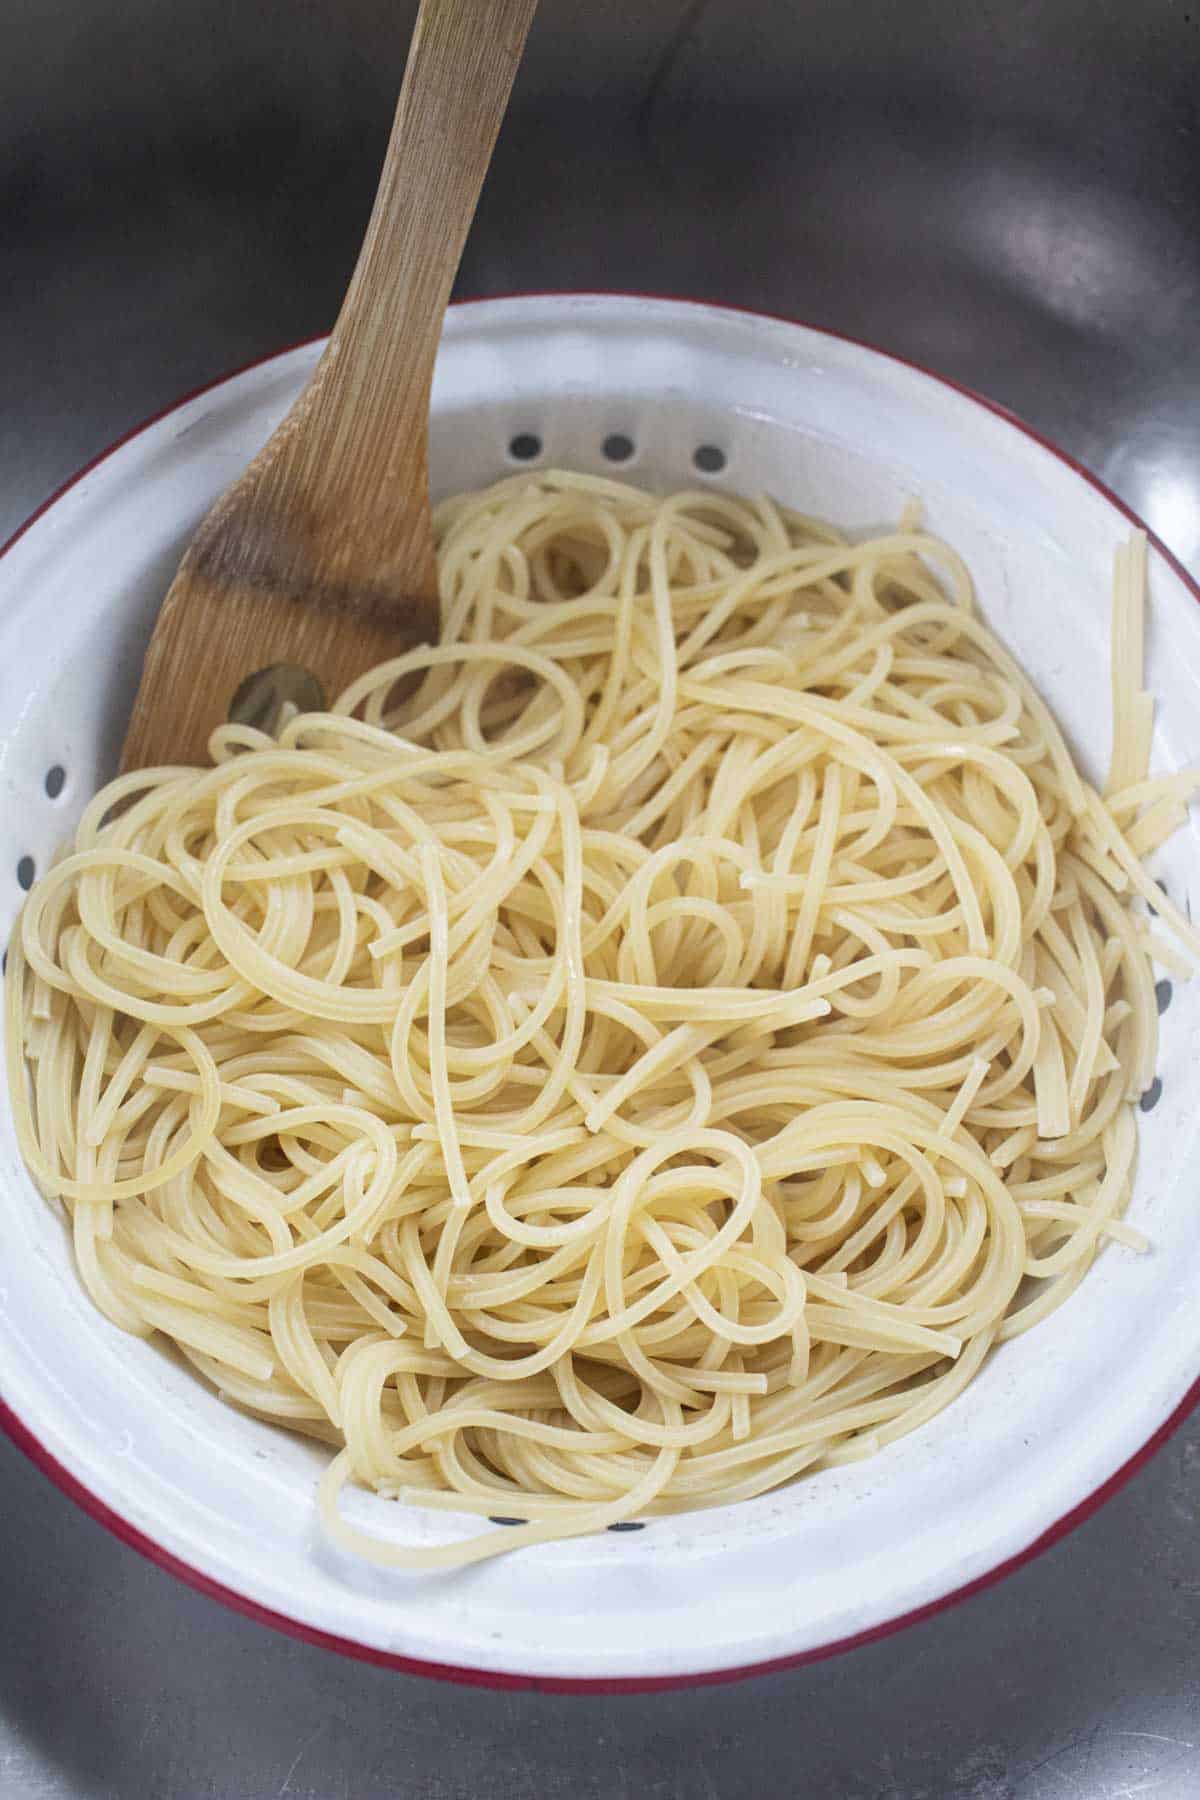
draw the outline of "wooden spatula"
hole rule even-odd
[[[217,502],[192,540],[167,595],[150,643],[124,749],[123,768],[205,761],[208,735],[226,716],[240,688],[248,717],[289,669],[308,672],[307,703],[319,705],[374,663],[438,635],[439,613],[428,482],[427,425],[433,366],[446,306],[537,0],[422,0],[381,180],[360,257],[328,347],[304,392],[259,455]]]

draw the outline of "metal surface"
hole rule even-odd
[[[1181,0],[1011,0],[956,7],[947,0],[687,0],[546,0],[463,273],[463,292],[597,285],[694,294],[806,317],[916,357],[1008,404],[1112,482],[1195,568],[1200,562],[1200,168],[1194,96],[1200,17]],[[86,1521],[9,1447],[0,1445],[0,1794],[20,1800],[68,1796],[324,1800],[585,1800],[826,1796],[844,1800],[1113,1800],[1135,1794],[1171,1800],[1200,1793],[1200,1421],[1191,1423],[1097,1518],[1005,1583],[896,1637],[825,1664],[722,1689],[597,1700],[459,1690],[360,1666],[273,1636],[180,1587]],[[412,13],[379,0],[108,0],[3,0],[0,75],[0,537],[81,461],[144,414],[233,364],[329,325],[365,219]]]

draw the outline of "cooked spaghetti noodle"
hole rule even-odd
[[[452,500],[438,513],[443,639],[366,674],[326,713],[292,717],[276,740],[232,724],[213,735],[213,766],[125,775],[90,803],[70,852],[32,890],[9,951],[7,1041],[14,1110],[29,1169],[69,1212],[79,1272],[98,1308],[128,1332],[164,1335],[234,1404],[336,1446],[321,1492],[327,1527],[343,1545],[403,1567],[442,1567],[647,1515],[748,1497],[816,1467],[863,1456],[926,1421],[967,1385],[994,1343],[1040,1320],[1075,1288],[1106,1239],[1143,1244],[1122,1219],[1135,1172],[1135,1101],[1154,1076],[1157,1025],[1151,958],[1190,968],[1198,937],[1140,863],[1183,819],[1194,776],[1149,777],[1151,706],[1141,687],[1142,541],[1121,552],[1114,598],[1114,751],[1103,798],[1080,775],[1047,707],[976,615],[967,569],[908,515],[892,535],[861,543],[771,504],[690,492],[661,500],[612,481],[548,473]],[[338,1515],[347,1479],[416,1504],[524,1522],[431,1548],[366,1537]]]

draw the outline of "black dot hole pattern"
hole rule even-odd
[[[66,771],[62,766],[55,764],[47,770],[44,780],[45,792],[50,799],[56,799],[62,794],[66,781]]]
[[[35,878],[36,868],[33,856],[25,855],[17,862],[16,873],[18,883],[23,890],[28,891],[31,887]]]
[[[541,435],[532,431],[520,431],[513,434],[508,441],[507,450],[510,459],[522,463],[533,462],[542,456],[545,447]],[[603,439],[601,449],[604,459],[610,463],[621,464],[631,461],[637,453],[637,444],[633,437],[624,432],[612,432]],[[702,474],[713,475],[721,473],[727,466],[728,458],[726,451],[718,445],[704,442],[695,448],[692,458],[694,468]]]
[[[624,1532],[639,1531],[645,1528],[644,1523],[635,1521],[628,1521],[610,1524],[607,1529],[612,1532]],[[490,1515],[489,1522],[495,1525],[516,1527],[528,1523],[524,1518]]]

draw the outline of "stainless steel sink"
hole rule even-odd
[[[1008,405],[1110,482],[1194,568],[1200,567],[1200,0],[590,0],[545,0],[461,276],[464,294],[604,286],[721,299],[832,326],[918,360]],[[267,1796],[592,1800],[604,1796],[862,1800],[1108,1800],[1138,1792],[1169,1800],[1200,1793],[1200,1705],[1195,1648],[1200,1617],[1200,1428],[1190,1426],[1095,1520],[1006,1583],[911,1631],[824,1665],[712,1692],[597,1701],[461,1692],[355,1665],[274,1637],[172,1583],[84,1520],[7,1446],[0,1449],[0,1793],[10,1796]],[[77,465],[142,416],[233,365],[329,326],[368,211],[414,7],[389,0],[0,0],[0,538]]]

